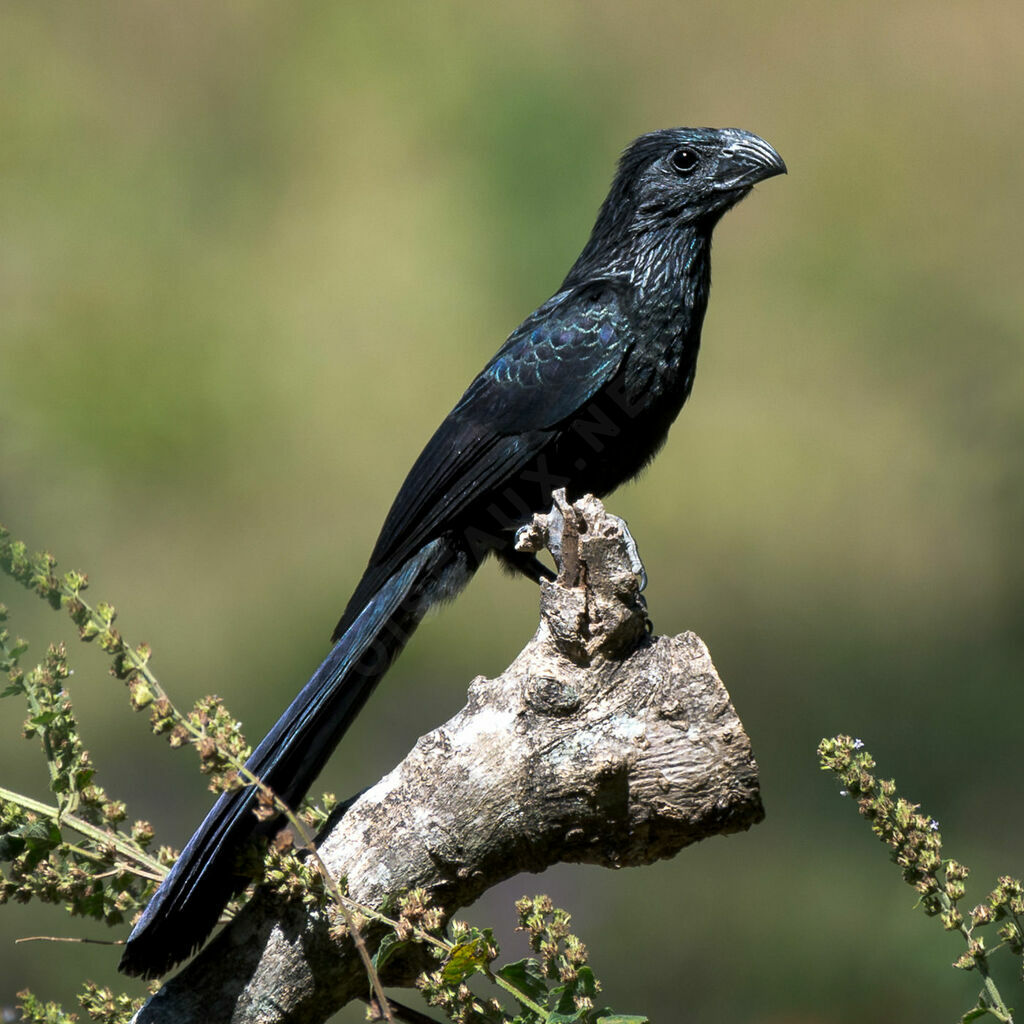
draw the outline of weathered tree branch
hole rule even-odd
[[[327,828],[320,841],[320,853],[335,875],[346,878],[351,898],[375,907],[413,887],[424,887],[447,916],[477,899],[486,889],[520,872],[539,872],[560,861],[620,867],[650,863],[707,836],[744,830],[764,817],[750,744],[705,646],[695,634],[651,638],[642,596],[643,569],[624,524],[590,496],[571,506],[556,494],[556,507],[521,535],[523,551],[551,550],[559,567],[559,579],[541,586],[541,622],[535,637],[497,680],[474,679],[466,707],[448,722],[420,739],[404,760]],[[326,915],[258,893],[238,917],[138,1013],[139,1022],[303,1022],[322,1022],[348,1001],[368,995],[367,979],[350,940],[331,932]],[[409,985],[422,965],[410,958],[388,965],[387,984]],[[370,921],[362,931],[372,950],[386,928]]]

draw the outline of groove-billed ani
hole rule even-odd
[[[334,647],[246,764],[290,806],[300,802],[333,749],[430,605],[455,596],[489,553],[537,581],[548,572],[539,562],[514,550],[515,532],[535,513],[550,508],[552,489],[566,487],[570,501],[588,492],[601,496],[636,474],[656,453],[691,389],[709,288],[711,233],[718,219],[759,181],[786,171],[781,157],[762,139],[740,130],[674,129],[642,135],[625,153],[588,242],[556,294],[522,322],[473,382],[421,453],[392,506],[365,571],[333,635]],[[163,973],[202,944],[231,895],[246,882],[238,873],[238,855],[252,835],[272,832],[280,823],[256,820],[256,792],[250,787],[223,794],[198,829],[131,934],[119,966],[123,972],[150,977]]]

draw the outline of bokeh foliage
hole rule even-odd
[[[980,874],[1018,873],[1024,841],[1018,754],[1024,660],[1024,359],[1021,9],[1018,4],[616,4],[186,3],[7,4],[0,19],[0,516],[14,533],[89,572],[134,636],[152,643],[162,679],[184,703],[215,690],[258,737],[317,662],[396,488],[423,441],[507,332],[555,287],[583,242],[621,147],[642,130],[682,123],[737,125],[765,135],[791,166],[725,219],[716,236],[715,280],[696,389],[665,451],[641,482],[610,500],[635,532],[651,578],[649,602],[659,632],[696,629],[708,643],[756,745],[769,818],[751,834],[711,843],[644,871],[558,870],[542,886],[571,911],[610,999],[659,1019],[787,1023],[949,1019],[969,984],[933,964],[959,951],[926,925],[814,766],[818,738],[840,731],[859,735],[942,820],[942,831]],[[490,569],[473,582],[470,596],[425,625],[325,774],[323,786],[344,795],[379,777],[422,732],[455,711],[473,674],[499,672],[534,629],[536,593]],[[78,654],[74,701],[99,769],[168,842],[182,843],[208,803],[203,780],[141,729],[99,661]],[[67,920],[7,909],[0,919],[0,1006],[21,986],[68,1001],[81,976],[112,982],[114,951],[8,944],[17,934],[69,933]],[[16,789],[44,786],[43,768],[13,713],[0,719],[0,778]],[[14,630],[43,642],[60,635],[53,620],[0,580]],[[526,879],[481,905],[477,924],[496,924]]]

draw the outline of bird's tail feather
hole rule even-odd
[[[431,583],[445,573],[447,557],[443,541],[434,540],[406,562],[369,601],[246,763],[246,767],[292,807],[302,799],[334,748],[423,616],[433,596]],[[222,794],[190,840],[128,939],[119,967],[123,973],[156,978],[195,951],[213,929],[228,899],[247,884],[236,863],[249,838],[266,828],[254,815],[258,797],[255,787],[249,786]]]

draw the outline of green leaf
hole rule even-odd
[[[551,989],[548,995],[548,1006],[552,1012],[550,1019],[553,1024],[560,1024],[564,1021],[573,1021],[586,1019],[586,1012],[581,1016],[576,1006],[577,997],[586,997],[592,1004],[597,991],[597,983],[592,970],[587,966],[582,966],[577,970],[576,977],[573,981],[559,985]]]
[[[577,973],[577,980],[574,987],[577,992],[591,999],[596,996],[598,985],[592,969],[585,965],[578,968]]]
[[[561,984],[550,989],[547,996],[547,1006],[555,1016],[562,1016],[574,1013],[576,1008],[573,996],[573,985]]]
[[[534,958],[527,958],[522,960],[506,965],[496,972],[500,977],[535,1002],[542,1003],[546,1001],[547,993],[547,984],[540,964]]]
[[[988,1010],[985,1008],[980,1006],[976,1006],[963,1015],[960,1019],[959,1024],[966,1024],[988,1014]]]
[[[614,1015],[599,1017],[595,1024],[650,1024],[649,1020],[646,1016],[638,1015],[624,1015],[612,1014]]]
[[[59,828],[51,820],[40,817],[33,821],[27,822],[16,830],[16,834],[22,837],[29,843],[40,843],[55,845],[59,844],[61,838]]]
[[[10,861],[22,853],[25,847],[25,840],[15,832],[9,832],[0,836],[0,862],[5,862]]]
[[[393,932],[389,932],[382,940],[372,959],[373,966],[379,972],[383,969],[386,963],[398,952],[405,948],[408,944],[408,940],[402,940]]]
[[[548,1014],[547,1024],[575,1024],[586,1019],[587,1011],[584,1007],[575,1010],[570,1014],[554,1011]]]
[[[441,969],[443,980],[448,983],[459,983],[485,966],[487,962],[485,952],[487,947],[480,939],[473,939],[467,942],[456,945]]]

